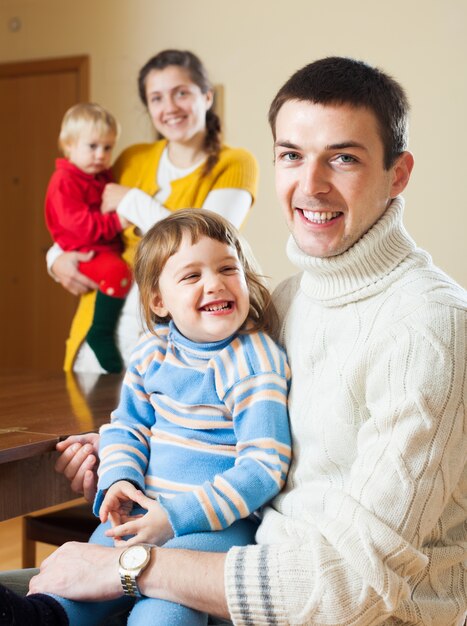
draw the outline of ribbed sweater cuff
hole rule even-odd
[[[309,552],[297,550],[296,546],[286,544],[282,546],[275,545],[251,546],[242,548],[234,547],[227,554],[225,568],[225,587],[229,610],[234,624],[238,626],[269,625],[286,625],[292,623],[303,611],[309,599],[309,593],[313,585],[312,565]]]

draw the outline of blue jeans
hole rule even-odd
[[[114,600],[102,602],[79,602],[66,599],[50,594],[61,603],[68,615],[70,626],[98,626],[105,623],[108,618],[117,614],[130,612],[126,623],[131,626],[207,626],[208,622],[209,615],[181,605],[163,600],[144,597],[139,599],[124,597]],[[196,533],[173,538],[164,544],[164,548],[178,548],[198,551],[225,552],[232,546],[241,546],[254,543],[254,537],[258,524],[248,519],[236,521],[230,528],[221,531]],[[100,545],[113,546],[113,540],[105,536],[104,531],[111,526],[108,522],[99,526],[90,538],[90,543],[96,543]],[[230,623],[221,621],[217,623]]]

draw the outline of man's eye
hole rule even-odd
[[[279,154],[278,157],[279,160],[287,162],[293,162],[297,161],[301,158],[299,153],[295,152],[287,151],[289,152],[284,152]]]
[[[342,154],[338,156],[338,159],[343,163],[353,163],[358,161],[353,156],[346,154]]]

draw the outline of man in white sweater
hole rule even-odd
[[[417,247],[402,225],[403,201],[400,196],[409,181],[414,159],[407,149],[407,100],[401,87],[387,75],[363,63],[345,58],[327,58],[308,65],[289,79],[271,104],[270,121],[274,137],[277,193],[291,233],[287,253],[301,273],[279,286],[274,296],[282,319],[281,339],[288,353],[294,379],[289,400],[294,456],[286,487],[264,512],[256,545],[231,549],[226,555],[152,549],[150,562],[135,581],[143,594],[176,601],[232,620],[237,625],[286,624],[374,626],[379,625],[464,626],[467,604],[466,543],[466,342],[467,299],[465,291],[433,265],[428,254]],[[69,544],[60,548],[31,582],[32,592],[51,591],[77,600],[122,596],[117,563],[122,550]],[[68,473],[73,475],[86,453],[84,446],[70,462]]]

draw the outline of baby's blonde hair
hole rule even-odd
[[[185,233],[190,234],[193,245],[203,237],[210,238],[233,247],[236,251],[244,273],[249,292],[250,305],[248,317],[241,331],[246,333],[262,330],[274,334],[277,328],[277,314],[269,292],[262,277],[258,272],[257,264],[247,243],[243,240],[235,227],[223,217],[210,211],[199,209],[186,209],[177,211],[154,225],[144,236],[137,249],[134,267],[134,275],[140,291],[142,313],[147,326],[152,333],[155,323],[167,323],[171,317],[161,318],[152,309],[152,303],[159,290],[159,279],[167,260],[178,251]]]
[[[68,149],[70,145],[76,142],[83,130],[89,128],[95,129],[101,136],[108,134],[114,134],[116,140],[120,132],[120,126],[112,114],[96,103],[80,103],[73,106],[67,110],[63,118],[58,143],[59,147],[65,156],[68,156]]]

